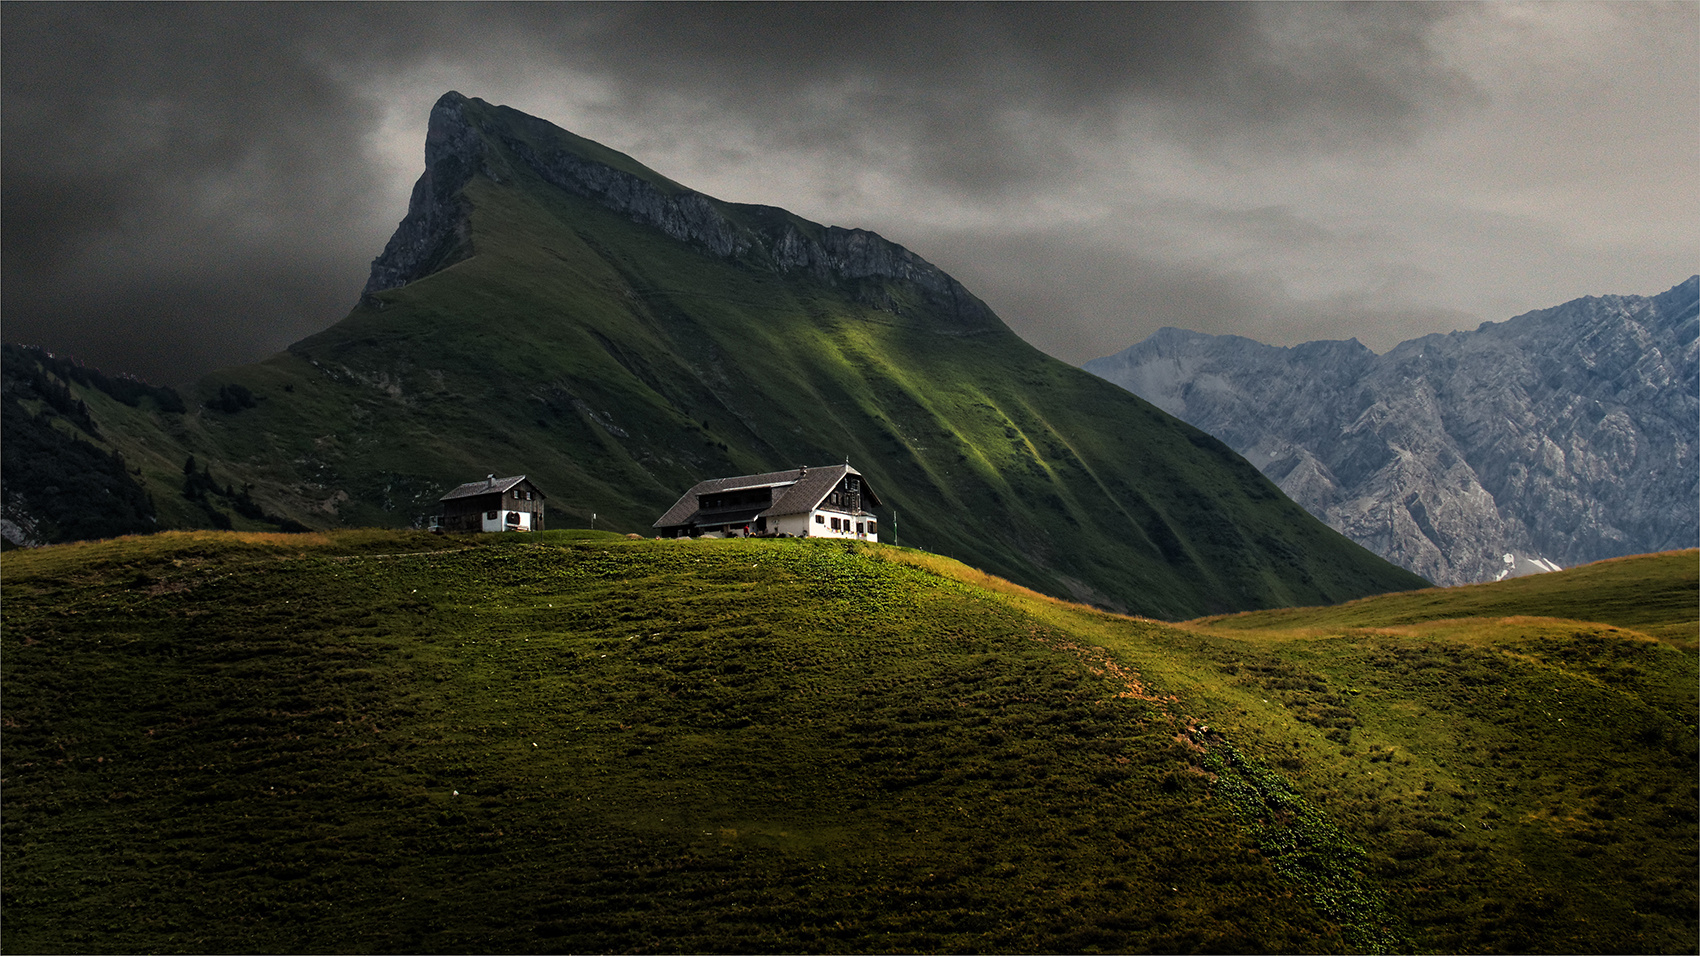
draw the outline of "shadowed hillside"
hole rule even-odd
[[[4,948],[22,952],[321,951],[1689,951],[1695,935],[1695,655],[1645,633],[1694,627],[1695,601],[1629,622],[1613,609],[1635,575],[1651,594],[1693,592],[1694,552],[1547,575],[1570,584],[1561,620],[1513,590],[1430,592],[1424,618],[1353,604],[1351,622],[1157,624],[1064,604],[938,557],[902,548],[799,540],[637,541],[590,531],[456,538],[371,531],[312,535],[181,533],[9,552],[4,559]]]

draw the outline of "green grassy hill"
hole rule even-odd
[[[1691,651],[1696,646],[1696,595],[1700,590],[1700,565],[1693,550],[1601,561],[1559,574],[1538,574],[1494,583],[1450,588],[1435,588],[1379,596],[1324,608],[1292,608],[1240,613],[1197,622],[1222,631],[1259,631],[1279,634],[1329,628],[1400,627],[1460,619],[1474,626],[1482,618],[1553,617],[1612,625],[1664,640]]]
[[[803,540],[658,542],[585,531],[450,539],[399,531],[297,535],[179,532],[6,553],[0,662],[4,810],[0,944],[9,952],[310,951],[1692,951],[1695,937],[1695,653],[1668,636],[1695,632],[1694,552],[1546,575],[1565,598],[1562,621],[1512,583],[1432,593],[1422,621],[1395,603],[1358,603],[1350,621],[1155,623],[1066,604],[912,549]],[[1633,581],[1651,593],[1689,595],[1633,622],[1611,623]]]
[[[158,508],[159,527],[275,528],[281,519],[312,527],[410,525],[433,513],[443,491],[490,473],[530,475],[548,495],[551,527],[599,527],[642,534],[683,491],[702,479],[851,460],[887,505],[881,532],[1058,596],[1168,619],[1263,607],[1328,603],[1425,585],[1314,520],[1228,447],[1118,388],[1029,347],[965,289],[908,251],[869,233],[822,227],[773,208],[720,203],[662,178],[632,160],[515,111],[449,94],[433,113],[429,168],[409,216],[376,271],[403,285],[371,291],[344,321],[265,362],[215,374],[187,392],[182,413],[143,399],[132,406],[93,386],[69,384],[99,428],[98,447],[121,453]],[[184,463],[191,455],[204,475],[186,497]]]

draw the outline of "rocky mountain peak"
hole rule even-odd
[[[895,313],[902,309],[886,282],[900,282],[922,297],[934,312],[951,318],[953,332],[1004,331],[1005,326],[988,307],[953,278],[909,250],[870,231],[818,225],[773,207],[726,203],[677,184],[619,153],[511,108],[494,106],[452,91],[443,95],[432,108],[426,142],[426,168],[414,187],[407,215],[373,266],[365,291],[369,294],[407,284],[470,256],[476,244],[462,190],[476,176],[519,188],[550,186],[589,200],[713,256],[780,273],[801,273],[827,284],[849,286],[863,303]]]
[[[413,187],[406,215],[374,263],[363,291],[366,295],[402,286],[455,263],[471,255],[469,213],[459,193],[480,167],[481,152],[478,133],[465,117],[469,99],[451,90],[440,98],[430,112],[425,149],[425,169]]]

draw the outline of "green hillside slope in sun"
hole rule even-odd
[[[883,545],[801,540],[647,541],[587,531],[449,539],[404,531],[286,535],[179,532],[9,552],[3,558],[3,944],[7,952],[496,951],[890,952],[1203,951],[1690,952],[1695,938],[1695,655],[1589,609],[1590,569],[1562,573],[1576,619],[1469,616],[1467,595],[1445,630],[1354,625],[1256,633],[1125,618],[1046,598],[935,555]],[[1692,587],[1693,552],[1682,567],[1655,557],[1632,569],[1653,592]],[[1694,627],[1694,602],[1644,627]]]
[[[1616,625],[1693,651],[1697,645],[1696,596],[1700,591],[1700,561],[1693,550],[1600,561],[1558,574],[1539,574],[1487,584],[1450,588],[1434,588],[1373,597],[1324,608],[1291,608],[1242,613],[1198,622],[1223,631],[1239,630],[1297,634],[1323,628],[1393,627],[1489,618],[1548,617]]]
[[[140,470],[165,525],[267,530],[278,517],[310,526],[406,526],[432,514],[443,491],[489,473],[529,475],[548,494],[551,526],[642,532],[685,490],[701,479],[852,461],[882,498],[881,538],[951,556],[1047,593],[1168,620],[1261,607],[1328,603],[1426,584],[1358,547],[1309,516],[1228,447],[1114,386],[1032,349],[966,290],[915,255],[870,233],[819,226],[777,209],[717,202],[654,174],[632,160],[519,112],[448,94],[433,112],[427,169],[408,217],[373,274],[388,277],[344,321],[265,362],[216,374],[200,384],[183,415],[125,405],[79,387],[106,440]],[[189,454],[209,473],[213,494],[185,503],[181,467]],[[218,491],[250,496],[246,518]]]

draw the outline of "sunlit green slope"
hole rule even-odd
[[[1451,588],[1434,588],[1379,596],[1330,607],[1291,608],[1242,613],[1198,622],[1217,629],[1298,633],[1305,629],[1402,626],[1456,619],[1471,620],[1525,616],[1549,617],[1616,625],[1693,650],[1697,635],[1697,594],[1700,590],[1700,552],[1687,550],[1601,561],[1558,573],[1533,575],[1493,583]]]
[[[1506,631],[1504,622],[1277,633],[1156,624],[1065,605],[920,551],[813,541],[655,542],[578,531],[462,539],[390,532],[249,536],[198,532],[8,552],[3,565],[3,947],[16,952],[289,951],[1544,951],[1688,951],[1694,939],[1694,654],[1622,629],[1546,618]],[[1650,590],[1670,590],[1671,566],[1655,560],[1640,571]]]

